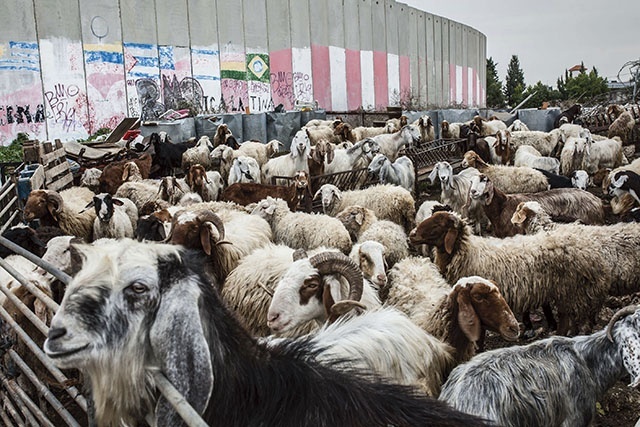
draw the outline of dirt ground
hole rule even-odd
[[[596,410],[597,414],[592,426],[597,427],[634,427],[640,420],[640,389],[628,387],[630,380],[628,375],[611,388],[598,403]],[[599,312],[594,331],[605,328],[615,311],[630,304],[640,304],[640,292],[632,295],[621,297],[610,297]],[[546,326],[543,313],[540,309],[534,313],[534,327],[538,336],[528,340],[521,338],[517,344],[522,345],[551,336],[550,332]],[[421,189],[417,202],[421,203],[425,200],[439,200],[439,193],[440,187],[438,183],[434,186],[421,185]],[[490,333],[485,343],[487,350],[507,347],[513,344],[506,341],[494,334]],[[611,214],[608,197],[603,194],[600,188],[590,188],[589,191],[602,198],[605,209],[607,223],[617,222],[617,218]]]

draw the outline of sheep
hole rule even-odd
[[[516,132],[526,131],[530,131],[530,130],[527,125],[517,118],[512,124],[507,127],[507,130],[511,132],[511,133]]]
[[[309,171],[309,175],[313,177],[319,176],[325,174],[325,164],[331,164],[334,158],[334,145],[326,141],[318,141],[315,146],[311,147],[310,157],[307,159]]]
[[[276,154],[283,145],[283,143],[275,139],[274,139],[265,144],[258,141],[247,141],[241,144],[238,150],[242,155],[254,158],[257,162],[260,168],[275,154]]]
[[[577,324],[585,320],[591,320],[602,305],[609,291],[612,266],[601,255],[602,245],[585,234],[580,235],[558,231],[503,239],[498,246],[494,239],[473,236],[470,229],[462,219],[450,213],[438,212],[420,224],[408,236],[412,244],[427,244],[435,246],[435,263],[445,279],[451,283],[470,275],[479,275],[496,282],[505,299],[514,313],[521,313],[547,303],[555,303],[559,317],[558,334],[563,335],[568,332],[570,318]]]
[[[561,169],[562,174],[567,176],[574,171],[580,169],[585,169],[589,163],[590,144],[590,140],[582,137],[568,137],[565,142],[560,155]]]
[[[268,337],[259,341],[270,347],[274,345],[292,345],[301,340],[307,340],[318,352],[316,358],[322,363],[338,360],[346,367],[367,371],[401,384],[418,385],[430,396],[437,396],[446,374],[452,369],[453,361],[450,347],[421,329],[399,311],[393,308],[384,308],[365,312],[358,316],[342,316],[335,323],[325,325],[315,333],[297,339]]]
[[[132,222],[129,216],[125,211],[123,199],[114,198],[108,193],[102,193],[94,196],[92,201],[86,205],[85,209],[94,208],[96,216],[93,225],[93,238],[96,240],[100,238],[114,238],[133,237],[133,232],[137,224]]]
[[[420,129],[414,125],[406,125],[400,130],[392,134],[382,134],[372,138],[379,146],[381,153],[387,156],[390,160],[395,161],[398,155],[399,150],[404,147],[412,147],[414,143],[420,145],[421,137]]]
[[[527,131],[515,132],[511,134],[511,143],[515,149],[522,145],[530,145],[540,152],[542,156],[553,156],[557,152],[559,153],[558,147],[561,136],[560,130],[555,129],[549,132],[533,131]]]
[[[336,119],[326,119],[328,120],[314,119],[310,120],[302,127],[304,128],[308,128],[312,127],[323,126],[335,128],[340,124],[344,122],[343,121],[341,117],[337,117]]]
[[[410,192],[403,188],[387,184],[380,184],[360,190],[342,191],[332,184],[323,184],[314,196],[314,200],[320,195],[324,214],[335,216],[348,206],[359,205],[373,210],[379,219],[389,220],[403,226],[405,230],[410,230],[413,226],[415,211],[414,201]]]
[[[182,160],[181,167],[186,173],[192,165],[201,164],[206,169],[210,168],[211,164],[210,153],[214,148],[208,136],[202,135],[194,147],[187,149],[182,155]]]
[[[337,214],[336,218],[340,220],[350,234],[353,242],[376,241],[383,245],[386,263],[391,266],[402,259],[408,256],[408,246],[406,234],[401,226],[388,220],[379,220],[373,211],[358,205],[354,205],[346,208]],[[355,246],[350,254],[353,254],[356,249]]]
[[[559,174],[560,166],[560,161],[553,157],[546,157],[541,155],[540,152],[530,145],[520,145],[515,153],[514,162],[514,166],[518,167],[522,166],[526,166],[537,169],[541,169],[554,174]]]
[[[272,234],[269,224],[261,218],[237,210],[207,209],[210,205],[204,203],[200,205],[194,205],[184,210],[180,210],[173,215],[170,234],[167,238],[168,242],[194,249],[201,250],[210,257],[213,276],[217,278],[220,285],[227,276],[238,264],[240,259],[250,253],[255,249],[271,242]]]
[[[477,349],[483,347],[486,329],[498,333],[507,341],[516,341],[520,334],[519,325],[509,306],[500,292],[496,283],[478,276],[460,278],[452,288],[442,277],[433,263],[426,258],[410,257],[397,264],[388,272],[389,284],[386,293],[385,306],[395,307],[403,312],[422,329],[453,347],[456,364],[465,362],[475,355]]]
[[[347,149],[335,149],[333,153],[333,161],[330,163],[326,162],[324,166],[324,173],[329,174],[359,169],[367,167],[372,159],[379,151],[379,145],[372,139],[367,138],[356,143],[351,147]]]
[[[511,217],[520,202],[532,200],[539,202],[550,215],[571,218],[581,221],[586,224],[604,224],[604,210],[601,200],[596,196],[584,190],[563,188],[530,194],[506,194],[498,189],[487,176],[481,174],[472,179],[469,195],[471,199],[476,200],[483,204],[485,212],[493,227],[493,233],[498,237],[508,237],[523,232],[520,228],[511,223]]]
[[[615,119],[609,127],[607,137],[609,138],[620,137],[621,142],[625,144],[631,142],[631,135],[636,122],[631,112],[627,111],[621,105],[613,104],[607,107],[607,115],[613,116]]]
[[[421,143],[423,144],[429,142],[435,141],[435,131],[433,123],[431,117],[428,115],[423,115],[413,122],[412,124],[416,126],[420,129],[421,137]]]
[[[551,217],[542,207],[538,201],[527,201],[519,203],[511,218],[511,222],[521,228],[524,234],[534,234],[543,231],[548,231],[555,228],[557,224]]]
[[[308,173],[309,171],[307,160],[310,154],[311,146],[309,136],[305,130],[300,130],[295,135],[291,143],[291,152],[287,155],[270,159],[262,168],[262,182],[270,184],[273,176],[285,176],[289,177],[294,175],[297,171],[302,170]],[[286,185],[280,180],[274,183],[278,185]]]
[[[496,138],[480,138],[479,134],[475,132],[469,132],[467,136],[466,146],[464,148],[464,152],[470,151],[474,151],[485,163],[493,163],[492,154],[495,154],[495,149],[492,150],[492,144],[496,142],[491,140]]]
[[[99,191],[102,193],[108,193],[114,195],[119,187],[124,181],[124,169],[129,160],[123,160],[116,162],[110,163],[103,168],[103,171],[99,178]],[[138,167],[142,179],[146,179],[150,177],[152,163],[156,157],[152,157],[148,152],[138,158],[132,160]]]
[[[632,375],[630,386],[636,387],[640,382],[640,360],[637,350],[640,346],[640,313],[636,306],[623,308],[613,316],[607,328],[587,336],[547,338],[528,345],[497,349],[477,356],[468,363],[455,368],[444,385],[439,398],[460,410],[487,418],[499,425],[522,426],[544,425],[553,426],[589,426],[595,417],[597,405],[608,388],[628,374]]]
[[[321,141],[330,143],[337,144],[343,141],[340,135],[335,133],[335,129],[331,127],[327,126],[314,126],[303,129],[306,133],[309,139],[312,146],[314,146]]]
[[[536,170],[528,167],[522,167],[495,165],[487,165],[474,151],[469,151],[464,154],[462,165],[464,167],[473,167],[490,178],[497,188],[507,194],[518,193],[533,193],[547,190],[548,186],[548,182],[543,174]]]
[[[231,131],[228,126],[228,125],[223,123],[218,126],[214,135],[213,140],[213,144],[214,148],[215,148],[221,145],[226,145],[233,148],[232,146],[237,143],[237,142]]]
[[[229,186],[238,182],[254,182],[260,184],[261,182],[260,167],[257,161],[251,157],[245,156],[239,156],[233,160],[232,166],[229,175],[227,182]]]
[[[186,180],[183,178],[179,179],[173,176],[166,177],[163,177],[160,183],[159,193],[158,198],[168,202],[172,205],[176,205],[186,194],[191,192],[190,187],[186,184]]]
[[[185,177],[185,183],[188,185],[192,192],[197,193],[205,202],[218,200],[224,187],[224,181],[220,173],[216,171],[206,171],[202,165],[196,164],[191,167]]]
[[[549,189],[564,188],[576,188],[584,190],[588,189],[589,179],[588,174],[583,170],[577,170],[572,172],[569,177],[552,173],[545,170],[536,168],[540,172],[545,176],[549,185]]]
[[[385,248],[381,243],[371,240],[365,240],[354,245],[349,256],[354,263],[356,263],[362,272],[364,278],[369,281],[371,286],[379,296],[381,290],[387,283],[386,269],[387,264],[385,258]]]
[[[473,122],[477,128],[481,136],[485,136],[496,135],[500,131],[507,131],[507,127],[505,123],[498,119],[486,120],[477,115],[473,118]]]
[[[37,232],[33,228],[19,224],[8,229],[2,233],[2,237],[14,243],[28,251],[38,256],[42,256],[45,252],[46,244],[38,236]],[[3,245],[0,244],[0,258],[5,258],[8,256],[13,254],[13,251]]]
[[[380,152],[372,160],[368,167],[368,173],[374,175],[378,175],[379,182],[383,184],[391,184],[400,186],[413,193],[415,184],[415,172],[413,163],[409,157],[405,156],[398,157],[393,163],[389,158]]]
[[[446,120],[441,121],[441,138],[446,139],[460,139],[460,128],[464,123],[450,123]]]
[[[386,134],[388,130],[384,127],[363,127],[361,126],[353,128],[345,122],[336,126],[334,133],[343,135],[343,139],[351,142],[355,144],[365,139],[369,138],[373,138],[379,135]]]
[[[143,209],[146,204],[157,201],[159,196],[159,185],[142,181],[140,182],[133,182],[126,182],[121,185],[115,193],[115,197],[120,198],[126,198],[132,201],[140,213]]]
[[[304,195],[310,198],[312,197],[309,176],[305,171],[298,171],[295,175],[290,185],[284,186],[253,183],[235,183],[224,189],[219,200],[234,202],[246,206],[252,203],[256,203],[268,196],[282,199],[287,202],[288,207],[291,211],[295,211]]]
[[[257,344],[224,305],[201,272],[201,259],[192,252],[171,245],[151,244],[124,240],[97,247],[79,246],[84,265],[69,285],[59,311],[54,316],[44,350],[58,367],[80,369],[91,384],[98,425],[132,423],[149,416],[161,426],[182,424],[179,416],[166,400],[155,393],[148,369],[158,367],[209,425],[347,425],[358,426],[381,425],[419,425],[466,426],[483,424],[474,417],[459,413],[423,397],[407,386],[388,384],[379,379],[365,379],[355,371],[342,371],[314,362],[305,343],[287,348],[266,348]],[[122,325],[117,329],[106,325]]]
[[[605,168],[615,168],[624,164],[627,164],[628,162],[622,151],[622,141],[617,136],[610,139],[595,141],[590,144],[589,155],[585,162],[585,168],[587,173],[594,174],[600,169]]]
[[[311,320],[315,320],[320,324],[328,320],[331,324],[341,315],[353,309],[369,309],[382,307],[377,292],[363,276],[357,265],[346,255],[334,252],[323,252],[310,257],[303,251],[297,251],[294,255],[294,261],[280,279],[273,294],[267,316],[267,325],[276,333],[284,332]],[[343,280],[335,276],[341,276]]]
[[[102,170],[95,168],[87,168],[83,173],[80,180],[80,186],[86,187],[90,189],[91,191],[95,193],[99,191],[100,181],[100,177],[102,174]]]
[[[225,182],[228,178],[231,168],[234,159],[242,154],[240,151],[234,150],[230,147],[226,145],[220,145],[215,148],[210,154],[211,161],[212,167],[217,167],[219,172]]]
[[[406,116],[402,115],[401,117],[397,118],[392,118],[387,120],[384,127],[387,133],[391,134],[392,133],[398,132],[400,129],[408,124],[408,119]]]
[[[626,193],[630,194],[639,204],[640,202],[640,175],[630,170],[623,170],[614,173],[611,178],[611,182],[608,188],[608,192],[612,196],[620,197]]]
[[[571,181],[571,187],[583,190],[587,190],[589,183],[589,176],[587,172],[583,170],[579,170],[572,172],[570,177]]]
[[[29,222],[35,219],[39,219],[41,225],[50,226],[58,226],[67,234],[74,235],[88,242],[92,241],[93,222],[95,218],[95,212],[89,210],[81,214],[79,213],[92,199],[95,194],[85,187],[72,187],[59,193],[52,190],[33,190],[29,195],[23,211],[25,221]]]
[[[620,171],[624,171],[629,170],[637,174],[640,174],[640,158],[637,158],[627,165],[620,166],[612,170],[608,171],[603,180],[601,184],[604,193],[608,192],[608,188],[611,182],[613,175]]]
[[[251,213],[265,219],[271,226],[274,242],[285,244],[296,249],[311,249],[321,246],[334,247],[346,254],[351,250],[351,239],[348,232],[339,220],[325,215],[296,212],[291,212],[285,200],[269,197],[259,202]]]
[[[577,117],[581,114],[582,108],[580,104],[575,104],[563,111],[554,119],[554,123],[553,127],[558,129],[561,125],[561,118],[566,117],[568,123],[573,123],[576,117]]]
[[[449,206],[452,210],[469,219],[475,226],[474,228],[477,234],[481,234],[482,228],[486,228],[488,224],[488,220],[481,205],[473,200],[469,201],[469,190],[471,183],[471,178],[480,174],[475,168],[470,167],[462,171],[456,175],[453,174],[453,168],[447,161],[436,163],[428,178],[431,183],[435,182],[436,177],[440,180],[441,186],[440,199],[442,204]],[[416,224],[420,223],[416,221]]]

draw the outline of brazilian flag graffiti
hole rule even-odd
[[[269,54],[247,53],[246,56],[246,62],[247,74],[246,79],[250,81],[257,81],[265,83],[270,83]]]

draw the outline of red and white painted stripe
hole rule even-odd
[[[374,81],[375,104],[376,109],[383,110],[389,105],[389,85],[387,61],[387,53],[382,51],[373,51],[373,70],[375,78]]]
[[[314,101],[313,84],[312,76],[313,78],[311,52],[310,48],[292,48],[292,64],[293,78],[294,100],[302,102],[312,103]]]
[[[355,110],[363,105],[362,90],[361,54],[359,50],[345,49],[345,62],[347,104],[348,110]]]
[[[399,70],[400,72],[400,86],[401,102],[405,103],[409,101],[409,95],[411,95],[412,81],[411,77],[410,62],[410,57],[406,56],[400,56]],[[418,76],[417,75],[413,77],[417,80]],[[414,96],[418,96],[417,92]]]
[[[376,105],[375,88],[375,80],[374,53],[371,51],[360,51],[362,87],[361,86],[362,100],[362,107],[366,110],[370,110],[375,109]]]
[[[400,73],[399,56],[395,54],[387,54],[387,69],[388,91],[388,98],[390,106],[398,106],[400,99]]]
[[[292,110],[294,106],[293,78],[292,57],[292,49],[283,49],[276,51],[270,51],[271,87],[271,97],[275,106],[282,104],[286,110]]]
[[[312,62],[313,80],[313,97],[318,101],[320,108],[323,108],[327,110],[332,110],[331,95],[331,79],[329,47],[312,44],[311,49]]]

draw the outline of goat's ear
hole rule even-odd
[[[362,212],[358,212],[355,217],[355,220],[357,224],[361,226],[363,224],[364,220],[364,216]]]
[[[203,223],[200,228],[200,239],[203,250],[209,257],[212,252],[212,241],[217,241],[214,234],[215,233],[215,229],[212,224],[208,223]]]
[[[318,190],[317,190],[313,197],[314,200],[316,200],[322,193],[321,189],[320,189]]]
[[[425,125],[424,120],[421,116],[419,119],[418,125],[419,124],[420,127],[424,127]]]
[[[452,254],[455,242],[456,242],[458,236],[458,232],[457,228],[450,228],[447,232],[444,239],[444,244],[446,252],[450,255]]]
[[[328,150],[326,156],[326,160],[328,165],[329,164],[333,161],[334,157],[334,147],[332,144],[328,144]]]
[[[485,189],[486,190],[485,201],[485,205],[490,205],[494,196],[494,185],[492,181],[487,181]]]
[[[203,330],[203,322],[199,313],[199,302],[201,294],[196,284],[188,282],[176,284],[164,290],[156,317],[149,334],[150,342],[159,368],[178,391],[200,415],[204,413],[213,389],[213,373],[209,348]],[[182,424],[182,420],[173,407],[162,395],[155,406],[155,415],[159,426],[172,426]]]
[[[112,199],[112,203],[115,205],[119,206],[123,206],[124,204],[124,203],[121,199],[113,198]]]
[[[130,166],[129,164],[125,164],[123,168],[123,170],[121,180],[126,182],[130,174]]]
[[[463,332],[471,342],[476,343],[480,340],[482,331],[481,322],[471,302],[470,288],[458,285],[454,288],[458,290],[456,300],[458,307],[458,324]]]

